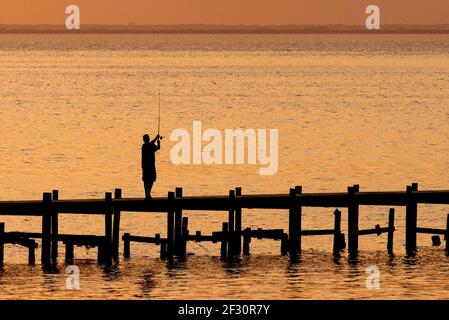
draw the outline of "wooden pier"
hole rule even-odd
[[[168,192],[167,197],[161,197],[150,200],[130,198],[123,198],[121,189],[115,189],[114,196],[108,191],[103,199],[82,199],[66,200],[60,199],[58,190],[43,194],[42,200],[24,201],[0,201],[0,216],[36,216],[42,219],[41,233],[9,231],[6,225],[0,221],[0,266],[4,264],[5,244],[17,244],[29,248],[29,263],[33,264],[35,260],[36,239],[41,239],[41,261],[43,265],[50,265],[57,262],[59,250],[58,245],[62,242],[65,246],[65,261],[72,264],[74,257],[74,246],[98,247],[98,262],[109,263],[118,259],[120,240],[122,240],[124,257],[128,259],[131,255],[131,242],[151,243],[160,246],[160,256],[164,259],[171,259],[176,256],[181,257],[186,255],[188,241],[220,243],[220,254],[223,259],[230,259],[237,256],[250,254],[251,239],[270,239],[280,242],[280,253],[294,258],[301,254],[301,239],[305,236],[333,236],[333,253],[337,257],[346,246],[345,236],[342,232],[341,223],[342,207],[347,209],[347,228],[348,254],[351,259],[358,255],[359,236],[387,233],[387,251],[392,255],[395,226],[395,208],[389,208],[389,218],[386,226],[375,225],[372,229],[363,230],[359,229],[359,207],[367,206],[406,207],[405,235],[407,256],[415,254],[417,244],[416,239],[417,233],[426,233],[436,236],[445,235],[446,251],[449,251],[449,214],[447,220],[445,229],[419,227],[417,223],[418,215],[418,204],[449,204],[449,191],[419,191],[417,182],[401,191],[379,192],[362,192],[358,185],[348,187],[347,192],[335,193],[304,193],[301,186],[292,187],[287,194],[244,195],[241,188],[232,189],[227,196],[184,196],[182,188],[176,188],[175,192]],[[153,237],[125,233],[120,237],[120,222],[127,212],[143,212],[147,213],[162,212],[167,214],[165,238],[158,234]],[[104,216],[104,235],[88,235],[60,234],[58,219],[59,214],[84,214]],[[252,229],[242,226],[243,209],[278,209],[280,215],[288,213],[288,230],[278,229]],[[191,233],[188,227],[189,219],[182,214],[184,210],[199,211],[228,212],[227,220],[223,222],[221,229],[207,235],[199,231]],[[334,217],[334,228],[322,230],[302,230],[302,211],[308,207],[334,208],[328,215]],[[434,243],[438,243],[439,239],[434,238]]]

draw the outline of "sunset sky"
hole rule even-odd
[[[0,7],[0,24],[64,24],[65,18],[65,7],[71,4],[77,4],[81,9],[81,24],[127,24],[131,22],[149,25],[168,24],[248,24],[269,25],[276,24],[280,25],[291,24],[305,25],[310,24],[340,24],[357,25],[364,24],[366,15],[365,11],[366,5],[375,4],[381,8],[381,20],[383,24],[403,23],[408,24],[442,24],[449,23],[449,0],[292,0],[115,0],[1,0]]]

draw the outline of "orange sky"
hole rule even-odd
[[[381,22],[385,24],[397,23],[416,24],[440,24],[449,23],[449,0],[0,0],[0,24],[65,24],[65,6],[75,4],[81,8],[81,24],[127,24],[132,21],[137,24],[256,24],[264,25],[279,24],[344,24],[357,25],[364,24],[366,5],[375,4],[381,8]]]

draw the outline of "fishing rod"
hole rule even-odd
[[[160,138],[161,141],[164,137],[162,136],[160,136],[160,125],[161,115],[160,117],[161,113],[161,102],[160,95],[160,91],[159,89],[158,102],[158,119],[157,117],[158,121],[158,135]]]

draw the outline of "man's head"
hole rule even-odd
[[[150,136],[148,134],[144,134],[143,139],[144,142],[146,143],[150,142]]]

